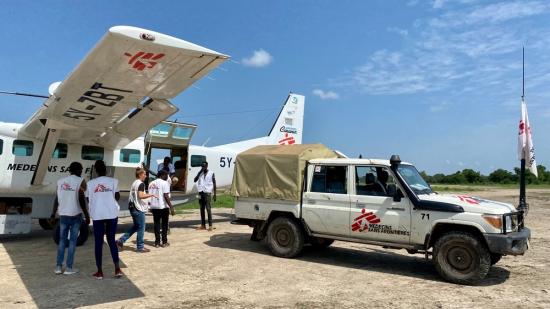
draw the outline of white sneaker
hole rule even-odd
[[[61,266],[56,266],[55,270],[54,271],[55,274],[61,274],[63,273],[62,268]]]
[[[67,268],[64,272],[63,274],[66,275],[70,275],[75,274],[79,272],[79,270],[75,268]]]

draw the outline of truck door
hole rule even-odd
[[[312,181],[308,185],[308,189],[304,194],[303,199],[302,216],[310,229],[315,233],[345,236],[349,236],[349,230],[348,226],[350,206],[349,191],[349,183],[348,166],[336,165],[314,165],[309,168]]]
[[[350,236],[354,238],[359,238],[376,241],[384,241],[402,243],[409,243],[410,239],[411,215],[411,204],[407,198],[403,198],[398,202],[394,201],[390,191],[395,191],[396,185],[393,174],[389,168],[380,166],[368,165],[356,166],[352,167],[353,177],[352,195],[350,195],[351,203],[351,211],[349,225]]]

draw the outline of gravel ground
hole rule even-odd
[[[547,221],[550,216],[550,190],[533,190],[527,192],[531,208],[526,224],[532,229],[531,249],[524,255],[516,257],[506,256],[491,269],[486,279],[478,286],[462,286],[446,283],[441,280],[430,261],[426,261],[422,255],[409,255],[403,250],[388,250],[373,246],[336,241],[330,248],[318,251],[308,247],[297,259],[284,259],[273,257],[263,243],[249,241],[251,228],[229,224],[232,209],[215,209],[215,231],[195,231],[199,217],[197,210],[172,217],[170,240],[172,246],[165,248],[151,248],[153,234],[149,230],[144,237],[153,252],[140,254],[133,251],[134,237],[120,255],[126,277],[114,280],[107,245],[104,246],[104,269],[107,277],[101,281],[92,279],[91,275],[94,271],[93,238],[77,250],[75,265],[81,272],[72,276],[53,275],[56,248],[51,239],[51,232],[41,230],[37,225],[30,235],[0,239],[0,308],[71,308],[76,307],[119,308],[132,307],[207,308],[212,307],[235,308],[344,308],[348,307],[391,308],[550,308],[550,234]],[[500,190],[492,189],[468,194],[516,204],[518,190]],[[130,218],[123,218],[120,223],[119,233],[129,227]]]

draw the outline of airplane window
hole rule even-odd
[[[119,159],[121,162],[130,163],[139,163],[141,159],[141,154],[140,150],[134,149],[121,149],[120,151],[120,155]]]
[[[206,162],[206,156],[200,155],[192,155],[191,158],[191,166],[194,167],[200,167],[203,162]]]
[[[161,123],[154,127],[150,130],[151,135],[163,137],[167,137],[169,133],[171,127],[169,124]]]
[[[189,139],[193,131],[193,129],[192,128],[182,127],[175,127],[175,128],[172,134],[173,138],[180,139]]]
[[[12,153],[17,156],[32,156],[33,152],[33,143],[32,141],[22,140],[14,140],[13,144]]]
[[[103,160],[104,156],[104,150],[102,147],[94,146],[89,146],[83,145],[82,148],[81,158],[84,160]]]
[[[0,156],[3,152],[3,140],[0,139]]]
[[[67,158],[68,148],[67,144],[59,143],[58,144],[57,142],[56,147],[52,155],[52,158],[56,158],[59,159],[63,158]]]

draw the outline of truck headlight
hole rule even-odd
[[[486,222],[497,229],[502,229],[502,215],[482,215],[482,216]],[[507,221],[507,225],[508,227],[508,223]]]
[[[513,223],[512,221],[512,217],[510,216],[506,216],[505,219],[505,225],[507,233],[509,231],[513,231],[514,229]]]

